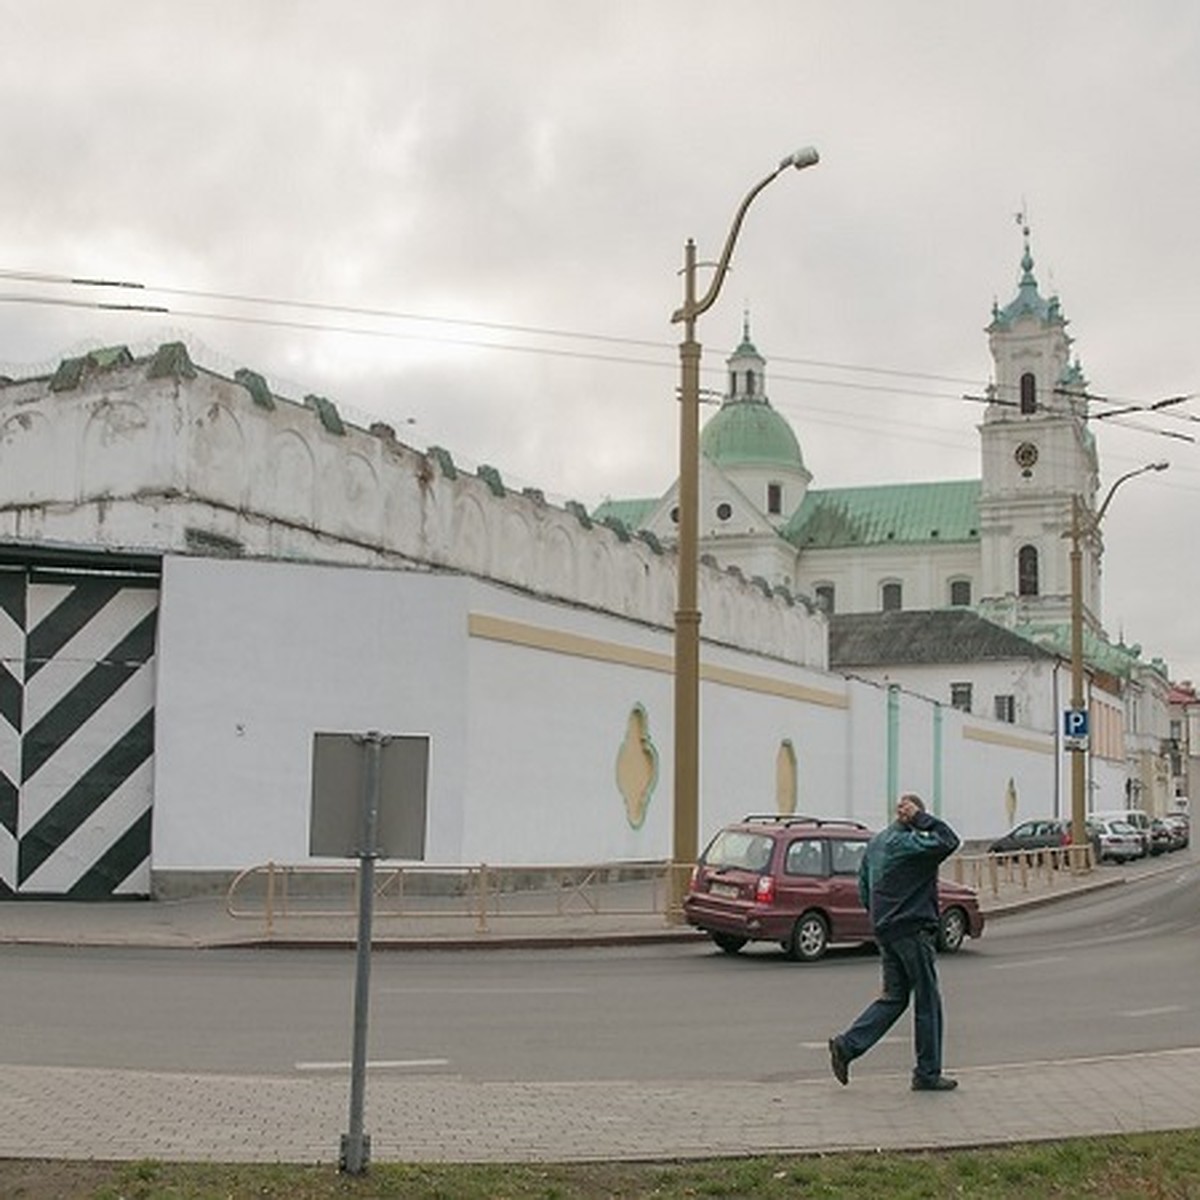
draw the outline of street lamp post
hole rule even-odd
[[[717,300],[747,209],[760,192],[788,168],[802,169],[819,162],[817,150],[807,146],[791,154],[747,193],[737,210],[709,287],[699,300],[696,295],[696,245],[690,238],[685,245],[684,304],[672,315],[672,323],[683,323],[680,357],[681,370],[678,507],[677,606],[675,615],[674,790],[671,908],[679,912],[687,873],[698,854],[699,734],[699,673],[700,615],[698,597],[699,452],[699,391],[701,348],[695,337],[696,320]]]
[[[1081,713],[1085,705],[1083,690],[1083,589],[1081,540],[1085,534],[1095,534],[1117,489],[1128,480],[1150,471],[1162,471],[1169,467],[1169,462],[1161,461],[1140,467],[1117,478],[1109,489],[1093,518],[1086,515],[1078,493],[1072,496],[1070,571],[1071,597],[1071,709]],[[1086,779],[1091,735],[1089,730],[1088,739],[1072,746],[1071,793],[1071,842],[1074,849],[1088,845],[1086,825]]]

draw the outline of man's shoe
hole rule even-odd
[[[944,1075],[940,1075],[932,1078],[913,1077],[911,1087],[913,1091],[924,1091],[947,1092],[958,1088],[958,1080]]]
[[[830,1064],[833,1075],[841,1085],[846,1086],[849,1080],[849,1061],[838,1037],[829,1038],[828,1045],[830,1056]]]

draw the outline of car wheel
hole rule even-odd
[[[717,947],[727,954],[736,954],[744,947],[748,939],[743,936],[714,931],[710,931],[710,936]]]
[[[818,912],[809,912],[802,915],[797,921],[792,933],[788,949],[790,957],[796,961],[811,962],[820,959],[826,952],[829,942],[829,930],[825,918]]]
[[[938,939],[938,950],[944,953],[956,953],[961,947],[967,935],[967,916],[961,908],[954,907],[946,910],[942,915],[939,922]]]

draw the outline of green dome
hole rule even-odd
[[[804,471],[804,466],[799,443],[788,422],[766,402],[726,402],[703,428],[700,437],[700,450],[705,457],[721,467],[754,466],[773,466]]]

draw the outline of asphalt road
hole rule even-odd
[[[731,958],[704,944],[547,950],[378,952],[373,956],[370,1059],[375,1074],[443,1074],[479,1081],[641,1080],[784,1081],[826,1073],[825,1041],[873,997],[878,987],[878,960],[871,951],[835,951],[819,964],[791,964],[774,947],[753,948]],[[0,947],[0,1063],[292,1076],[346,1071],[351,1037],[354,954],[344,951],[67,949]],[[1185,851],[1158,877],[991,922],[983,938],[940,964],[948,1018],[946,1068],[1120,1054],[1200,1045],[1200,870]],[[907,1018],[855,1071],[904,1071],[911,1061]]]

